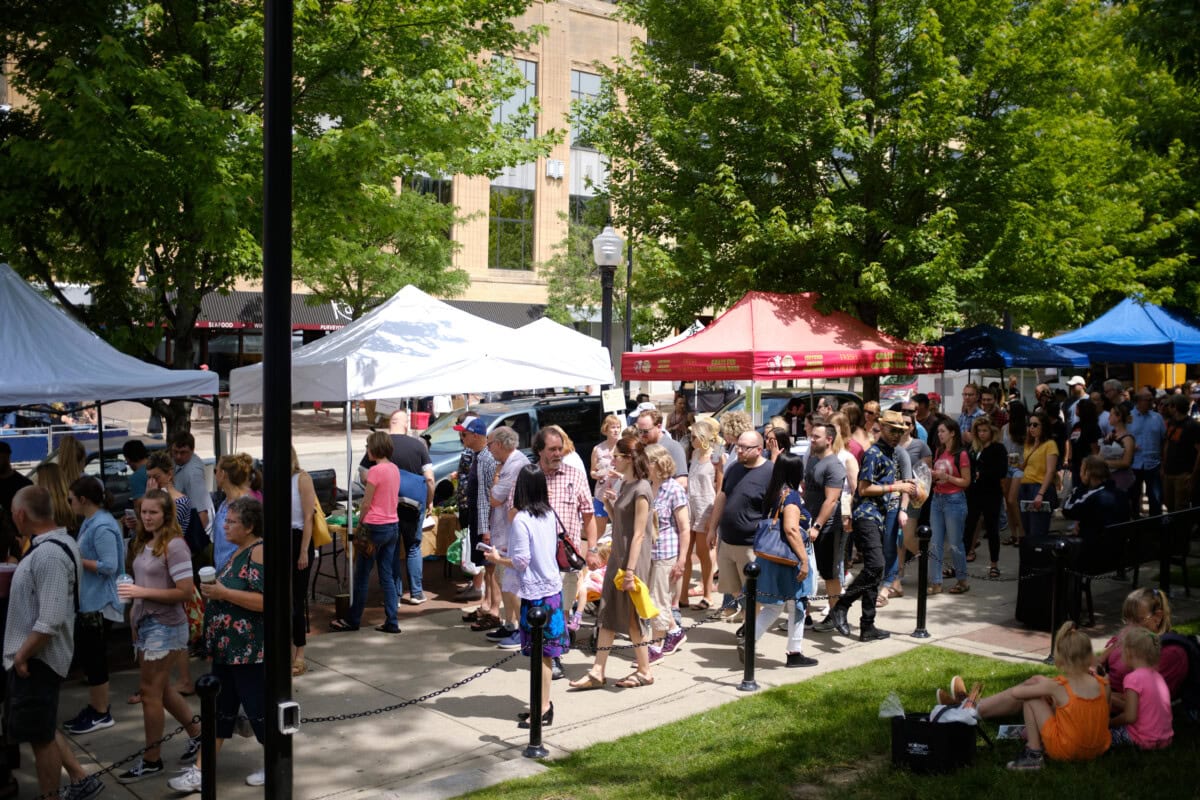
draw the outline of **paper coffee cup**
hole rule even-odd
[[[198,572],[199,578],[201,582],[207,584],[216,582],[216,572],[215,568],[208,566],[200,568]]]

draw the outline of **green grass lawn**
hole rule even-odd
[[[828,797],[897,799],[918,797],[999,798],[1082,797],[1093,800],[1147,796],[1166,798],[1200,798],[1200,729],[1179,724],[1175,743],[1167,751],[1152,753],[1121,751],[1087,764],[1050,763],[1039,773],[1010,773],[1004,764],[1019,752],[1020,742],[1006,741],[989,750],[981,744],[974,767],[944,776],[918,777],[890,766],[890,722],[877,717],[879,704],[889,691],[897,690],[907,711],[926,711],[933,705],[934,687],[946,685],[955,672],[982,683],[987,694],[1049,669],[1037,663],[1016,664],[925,646],[899,656],[770,690],[647,732],[596,745],[549,764],[551,770],[534,778],[512,781],[466,796],[472,798],[559,800],[594,798],[737,798],[805,800]],[[1181,627],[1195,633],[1196,624]]]

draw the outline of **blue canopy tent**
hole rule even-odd
[[[1038,367],[1073,368],[1087,368],[1090,358],[1085,354],[1038,339],[987,325],[978,325],[948,335],[934,343],[945,348],[945,367],[952,370],[1034,368]]]
[[[1050,343],[1068,347],[1087,354],[1093,362],[1162,364],[1183,363],[1200,363],[1200,329],[1186,313],[1170,310],[1132,298],[1127,298],[1094,321],[1077,330],[1048,339]]]

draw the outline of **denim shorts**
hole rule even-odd
[[[153,617],[145,617],[139,623],[137,636],[134,647],[136,653],[140,653],[145,661],[161,660],[175,651],[184,650],[188,647],[189,627],[186,622],[175,625],[162,624]]]
[[[593,513],[595,517],[608,519],[608,514],[602,501],[596,498],[593,498]]]

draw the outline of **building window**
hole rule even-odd
[[[534,190],[493,185],[490,190],[489,235],[489,250],[488,267],[494,269],[533,270],[534,218]]]
[[[580,117],[582,111],[586,109],[588,105],[594,102],[601,92],[601,79],[599,75],[576,70],[571,70],[571,95],[570,144],[572,148],[594,149],[587,131],[583,129]]]
[[[448,205],[452,204],[452,180],[448,178],[435,178],[422,174],[416,174],[408,177],[405,182],[405,189],[424,195],[431,195],[438,203]]]
[[[530,111],[527,107],[537,95],[537,62],[516,58],[508,58],[497,55],[496,60],[510,61],[522,75],[525,80],[524,86],[518,89],[508,98],[500,103],[493,111],[493,123],[501,124]],[[526,138],[533,138],[536,134],[536,116],[532,116],[527,126],[525,133]]]

